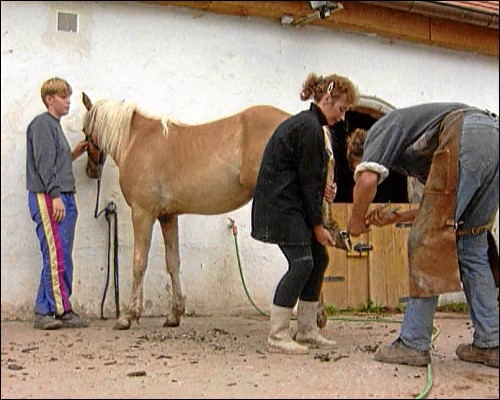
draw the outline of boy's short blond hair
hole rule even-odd
[[[65,80],[58,77],[54,77],[47,80],[42,84],[41,89],[41,96],[43,103],[47,106],[45,99],[46,95],[52,95],[56,94],[62,97],[66,97],[72,95],[72,88],[70,84]]]

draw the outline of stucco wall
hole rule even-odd
[[[337,73],[351,77],[364,95],[375,95],[398,107],[431,101],[461,101],[499,112],[499,67],[497,58],[392,41],[377,37],[333,31],[309,26],[295,29],[260,19],[214,15],[174,7],[148,6],[131,2],[1,2],[1,83],[2,87],[1,152],[2,201],[1,214],[1,291],[2,318],[31,316],[41,265],[38,243],[28,211],[25,184],[25,130],[32,118],[44,110],[39,94],[40,82],[57,75],[66,78],[74,88],[70,114],[62,119],[71,145],[81,140],[82,90],[94,100],[104,97],[133,100],[153,114],[165,114],[185,123],[199,123],[229,115],[253,104],[269,103],[293,114],[309,106],[299,99],[300,85],[310,71],[322,74]],[[245,279],[254,301],[265,310],[269,308],[276,283],[286,268],[286,262],[275,247],[257,242],[250,237],[250,209],[249,205],[230,213],[214,216],[184,216],[180,217],[181,275],[188,313],[241,312],[252,310],[241,282],[232,234],[228,226],[228,218],[234,218],[239,229],[238,240]],[[79,214],[74,252],[75,271],[73,300],[77,309],[98,316],[106,276],[107,226],[104,218],[94,219],[96,183],[85,176],[85,155],[74,163],[77,182]],[[103,176],[100,209],[112,200],[118,204],[119,234],[120,288],[122,308],[128,303],[133,242],[129,211],[119,190],[116,166],[108,159]],[[156,225],[145,282],[144,315],[162,315],[170,302],[170,280],[165,271],[160,227]],[[58,10],[79,14],[79,33],[56,32],[56,14]],[[113,294],[110,286],[105,313],[112,318],[114,311]]]

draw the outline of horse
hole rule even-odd
[[[154,223],[158,221],[160,225],[165,249],[166,269],[171,278],[172,302],[163,327],[178,327],[185,312],[185,301],[180,280],[178,216],[184,214],[214,215],[232,211],[248,203],[252,198],[263,153],[267,143],[277,126],[291,115],[270,105],[255,105],[228,117],[197,125],[184,124],[165,117],[156,117],[139,108],[136,103],[102,99],[93,104],[87,94],[83,93],[82,98],[86,111],[83,120],[83,131],[88,143],[87,150],[88,158],[86,172],[89,178],[100,179],[107,155],[111,156],[119,169],[119,183],[123,196],[131,211],[134,240],[133,261],[133,279],[127,311],[117,317],[114,329],[125,330],[130,328],[132,320],[139,321],[143,310],[143,282],[147,267]]]

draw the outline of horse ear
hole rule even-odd
[[[92,107],[92,103],[90,99],[86,94],[85,92],[82,92],[82,99],[83,103],[89,112]]]

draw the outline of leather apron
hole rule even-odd
[[[439,145],[433,156],[432,162],[420,204],[420,210],[413,224],[408,240],[409,269],[410,277],[410,297],[427,297],[449,292],[462,291],[457,254],[455,217],[458,176],[458,158],[463,118],[463,110],[459,109],[447,114],[441,123],[439,134]]]

